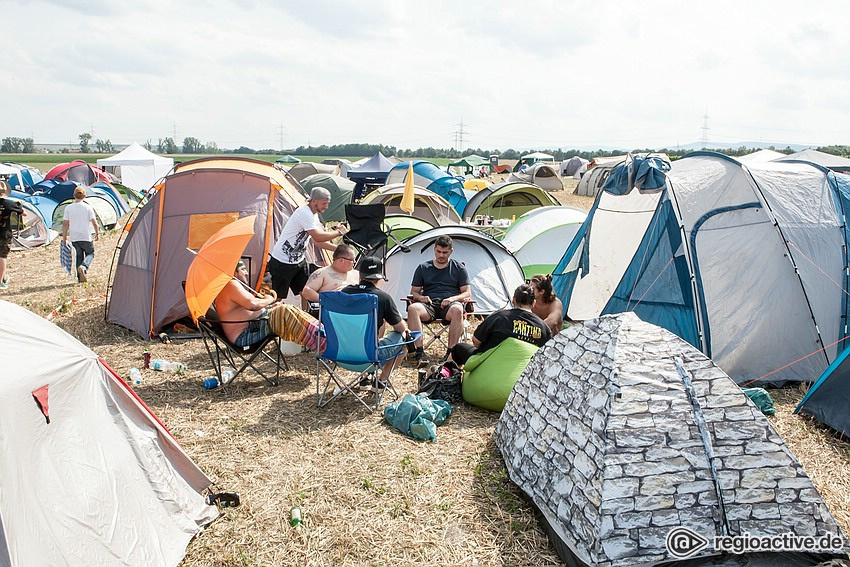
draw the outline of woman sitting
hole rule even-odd
[[[542,319],[550,329],[552,336],[556,335],[561,331],[563,323],[563,308],[562,303],[553,292],[552,279],[551,274],[537,274],[532,277],[530,281],[534,290],[535,300],[532,308],[532,312]]]
[[[552,336],[549,328],[543,320],[532,312],[532,307],[535,301],[534,288],[528,284],[522,284],[515,290],[512,300],[512,308],[498,311],[486,318],[476,329],[473,335],[472,344],[459,343],[450,350],[450,358],[456,362],[459,366],[463,366],[472,355],[484,352],[497,346],[508,338],[514,338],[540,347]]]

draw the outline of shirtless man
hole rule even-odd
[[[302,301],[302,309],[309,312],[309,303],[319,303],[319,293],[325,291],[337,291],[347,286],[359,283],[358,274],[353,268],[355,260],[355,254],[353,248],[346,244],[340,244],[334,250],[332,264],[317,270],[311,274],[301,293]]]
[[[262,317],[268,307],[278,300],[273,290],[271,295],[262,295],[256,292],[248,286],[248,272],[244,262],[240,261],[235,269],[234,276],[225,286],[216,298],[215,303],[218,314],[222,321],[247,321],[243,323],[223,323],[222,326],[226,337],[234,346],[243,347],[256,343],[271,334],[267,320]]]

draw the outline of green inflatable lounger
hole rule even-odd
[[[494,411],[501,411],[504,407],[508,397],[518,379],[537,350],[538,346],[513,338],[508,338],[496,347],[482,353],[471,356],[464,367],[464,376],[462,384],[462,394],[465,401],[470,404]]]

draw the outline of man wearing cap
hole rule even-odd
[[[76,266],[78,282],[87,282],[87,272],[94,258],[94,247],[92,239],[92,231],[94,235],[94,241],[99,240],[99,228],[96,221],[95,214],[91,206],[83,200],[86,198],[86,189],[79,185],[74,191],[75,201],[64,209],[62,228],[62,245],[66,246],[69,237],[76,254]]]
[[[329,231],[323,229],[318,215],[328,208],[331,196],[328,190],[317,186],[312,191],[307,204],[300,207],[292,214],[284,226],[272,250],[268,265],[268,270],[272,278],[272,287],[279,298],[284,299],[291,288],[295,295],[300,294],[308,279],[308,271],[305,255],[308,243],[310,239],[321,248],[334,251],[335,246],[329,241],[348,232],[344,227],[338,226]]]
[[[397,344],[409,339],[407,328],[391,296],[384,291],[378,288],[377,284],[386,278],[383,274],[383,264],[380,258],[367,256],[360,261],[359,267],[360,283],[348,286],[339,291],[349,294],[358,294],[371,293],[378,297],[377,317],[380,327],[385,323],[392,327],[392,331],[378,341],[379,348]],[[376,386],[381,388],[392,366],[392,362],[388,362],[382,369],[380,383]],[[390,357],[398,355],[404,346],[400,345],[394,349],[385,349],[380,351]]]

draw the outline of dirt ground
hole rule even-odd
[[[167,426],[186,451],[222,490],[240,492],[243,506],[228,510],[191,543],[182,566],[249,565],[404,564],[416,563],[482,565],[507,564],[530,565],[558,564],[557,558],[528,505],[507,478],[506,470],[490,438],[499,415],[461,404],[432,443],[414,441],[389,428],[378,414],[369,414],[352,400],[340,400],[323,409],[315,408],[316,369],[314,360],[306,353],[289,358],[290,368],[279,387],[269,387],[254,373],[241,377],[225,390],[204,391],[200,383],[213,372],[201,339],[175,340],[172,344],[144,341],[138,335],[104,321],[104,295],[117,234],[114,230],[96,243],[96,257],[87,284],[77,284],[60,270],[57,243],[31,251],[12,253],[9,259],[10,287],[0,291],[0,299],[15,302],[44,317],[59,307],[54,322],[91,348],[122,376],[127,377],[131,367],[142,367],[142,353],[149,348],[153,357],[184,362],[190,369],[181,375],[142,369],[143,383],[135,389]],[[845,531],[850,527],[850,473],[848,445],[813,421],[790,415],[804,391],[796,388],[773,392],[778,411],[771,421],[800,460]],[[412,366],[404,365],[395,382],[401,393],[414,391],[416,376]],[[570,188],[557,195],[563,204],[588,209],[592,200],[571,195]],[[301,506],[304,528],[296,531],[288,526],[289,509]]]

